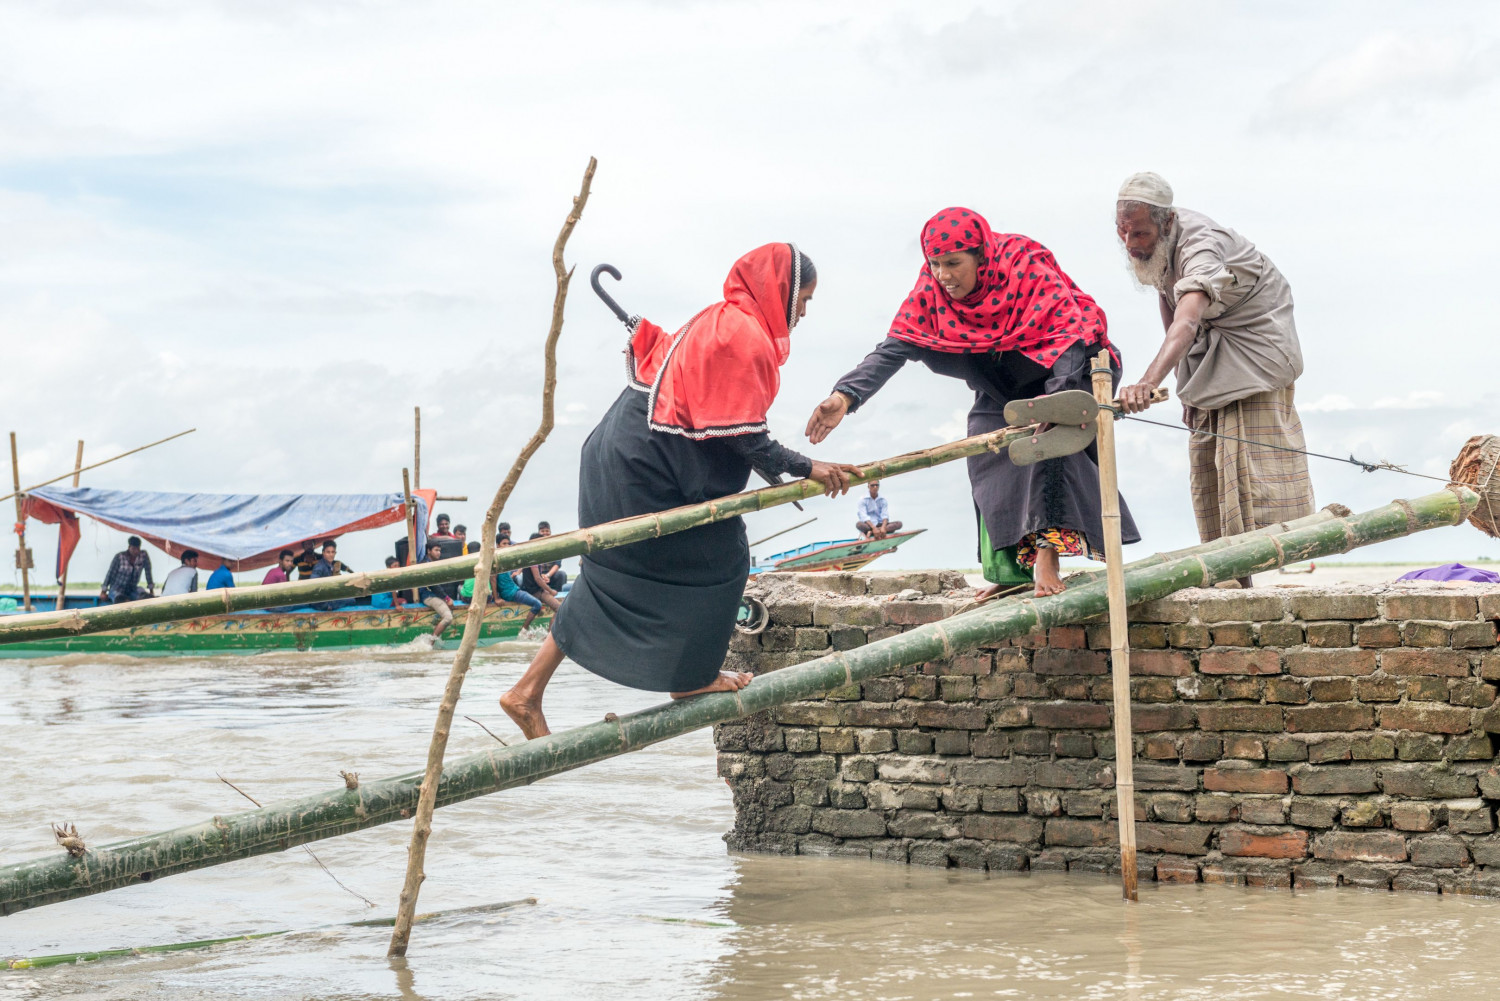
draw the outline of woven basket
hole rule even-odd
[[[1450,476],[1453,482],[1469,486],[1480,494],[1481,501],[1468,521],[1491,537],[1500,538],[1500,435],[1478,435],[1467,440],[1450,467]]]

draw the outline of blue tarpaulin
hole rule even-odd
[[[302,542],[404,522],[405,513],[402,493],[356,494],[231,494],[177,493],[58,487],[42,487],[28,492],[24,515],[62,526],[61,562],[65,564],[77,539],[76,515],[86,515],[117,529],[138,535],[174,556],[192,548],[205,556],[205,566],[225,561],[233,571],[250,570],[275,563],[279,551]],[[426,524],[435,499],[435,490],[413,491],[416,506],[417,553],[425,552]]]

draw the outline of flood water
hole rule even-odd
[[[373,909],[339,886],[302,850],[251,859],[0,918],[0,958],[185,941],[288,928],[307,933],[198,950],[39,970],[0,972],[0,999],[428,998],[433,999],[907,999],[974,998],[1192,999],[1428,999],[1489,996],[1500,976],[1500,902],[1340,889],[1312,893],[1143,884],[1140,905],[1125,907],[1112,880],[1078,875],[1004,876],[846,860],[729,855],[720,838],[733,819],[728,790],[716,777],[710,736],[704,731],[638,753],[438,812],[420,910],[425,912],[535,896],[536,905],[420,923],[407,962],[387,961],[388,928],[317,928],[393,913],[410,828],[393,824],[311,846],[339,881],[379,904]],[[0,751],[5,763],[0,862],[54,853],[48,822],[74,822],[93,844],[162,830],[249,806],[216,772],[265,803],[334,788],[341,768],[373,778],[410,770],[421,763],[451,653],[293,654],[195,659],[0,661]],[[650,705],[654,696],[618,689],[565,664],[550,691],[549,715],[558,729]],[[460,709],[507,737],[513,731],[494,701],[522,669],[532,650],[518,645],[479,651]],[[477,725],[458,719],[449,753],[476,752],[492,740]]]

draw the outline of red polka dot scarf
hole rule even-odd
[[[1050,369],[1065,349],[1080,341],[1090,346],[1101,345],[1118,357],[1106,334],[1106,318],[1102,309],[1063,272],[1049,249],[1021,234],[994,234],[983,217],[969,209],[954,206],[938,213],[924,225],[920,240],[926,258],[968,249],[984,248],[984,259],[975,289],[964,300],[954,301],[935,279],[925,261],[916,284],[893,320],[889,336],[937,351],[952,353],[979,353],[1016,350]]]

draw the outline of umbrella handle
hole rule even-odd
[[[596,266],[591,273],[590,282],[594,291],[619,320],[627,326],[631,326],[633,320],[626,312],[609,294],[602,286],[600,280],[601,274],[608,274],[617,281],[621,279],[621,272],[613,266],[607,263]]]

